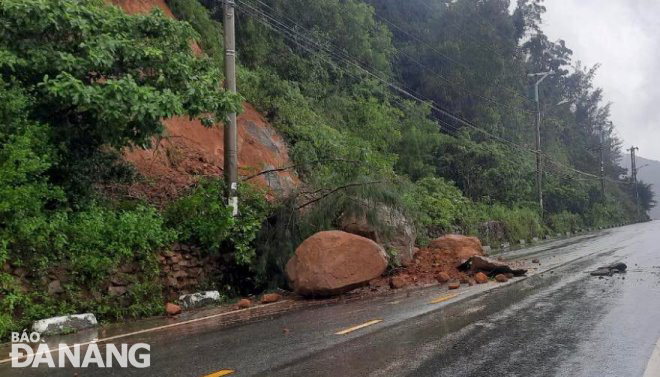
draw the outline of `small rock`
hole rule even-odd
[[[511,279],[515,276],[514,275],[513,273],[505,273],[505,276],[508,278],[506,279]]]
[[[166,303],[165,308],[166,313],[170,316],[174,316],[180,314],[182,310],[180,306],[172,303]]]
[[[64,290],[61,286],[61,284],[60,280],[52,280],[48,285],[48,294],[51,295],[62,293],[64,292]]]
[[[274,303],[280,300],[281,298],[281,296],[279,294],[275,293],[270,293],[268,294],[264,294],[262,297],[261,303],[263,304]]]
[[[455,280],[450,282],[449,281],[448,288],[451,290],[460,288],[461,283],[458,281]]]
[[[506,275],[502,274],[499,274],[495,276],[495,280],[498,282],[503,283],[508,281],[509,280]]]
[[[110,281],[113,285],[118,286],[127,286],[128,284],[127,279],[126,279],[122,276],[113,276]]]
[[[488,276],[485,274],[481,272],[479,272],[474,275],[474,278],[477,284],[484,284],[488,282]]]
[[[467,276],[463,275],[461,276],[460,276],[459,280],[461,284],[469,284],[469,278]]]
[[[24,268],[18,267],[20,268],[15,268],[13,272],[13,275],[17,277],[22,278],[27,274],[27,272]]]
[[[245,297],[238,302],[238,307],[241,309],[249,308],[251,305],[251,301]]]
[[[606,267],[612,270],[616,270],[618,272],[625,272],[627,269],[627,265],[624,263],[618,262],[620,263],[615,263],[608,266]]]
[[[436,278],[439,283],[445,283],[449,281],[450,280],[450,276],[445,272],[440,272],[437,276]]]
[[[111,296],[119,296],[124,295],[127,291],[127,287],[123,286],[111,286],[109,287],[108,288],[108,294]]]
[[[474,286],[476,283],[474,279],[468,279],[468,285],[470,286]]]
[[[399,289],[404,287],[407,283],[404,277],[399,275],[395,276],[390,279],[390,287],[393,289]]]
[[[533,258],[532,263],[539,264],[540,264],[540,260],[538,259],[534,259]]]

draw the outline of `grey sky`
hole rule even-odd
[[[580,60],[589,67],[597,63],[602,64],[596,79],[596,85],[603,88],[605,100],[613,102],[612,118],[626,148],[633,144],[640,147],[640,155],[660,161],[660,69],[660,22],[657,18],[660,14],[660,0],[545,0],[547,11],[544,18],[544,30],[551,40],[565,39],[568,47],[574,51],[574,60]]]

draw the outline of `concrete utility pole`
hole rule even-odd
[[[535,84],[535,99],[537,107],[536,132],[536,167],[538,199],[540,209],[540,213],[542,220],[544,214],[543,191],[542,180],[543,172],[542,167],[541,144],[541,134],[540,130],[541,126],[541,109],[539,97],[539,85],[550,75],[554,73],[553,71],[531,74],[527,75],[530,77],[541,77]]]
[[[237,126],[236,113],[230,113],[228,116],[229,121],[224,126],[224,173],[228,206],[232,207],[232,213],[234,217],[238,214],[238,194],[237,196],[238,182],[237,151]],[[236,92],[236,71],[235,64],[236,60],[235,41],[235,0],[224,0],[224,34],[225,56],[225,90],[232,92]]]
[[[632,146],[629,150],[631,154],[631,172],[635,193],[636,206],[637,212],[637,219],[639,222],[641,218],[640,214],[640,210],[639,195],[637,181],[636,153],[636,152],[640,148]]]

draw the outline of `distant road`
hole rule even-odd
[[[12,369],[6,364],[0,366],[0,376],[108,376],[280,376],[453,376],[457,377],[502,376],[643,376],[650,360],[660,361],[660,350],[652,357],[660,336],[660,221],[630,226],[510,253],[510,257],[539,258],[541,269],[527,278],[503,285],[491,284],[461,289],[457,296],[443,288],[432,288],[285,314],[276,318],[231,328],[220,328],[211,320],[128,338],[131,343],[143,342],[151,345],[151,367],[147,369]],[[621,260],[629,266],[628,274],[602,279],[587,274],[595,267]]]

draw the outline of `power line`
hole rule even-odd
[[[439,50],[428,42],[405,30],[390,20],[381,15],[376,14],[376,17],[380,19],[406,35],[424,45],[432,51],[444,58],[446,60],[452,63],[460,66],[468,70],[472,69],[464,63],[457,60],[447,55]],[[506,88],[499,88],[508,91],[515,96],[520,98],[528,102],[533,102],[533,100],[519,93],[512,89],[504,87]],[[493,99],[490,99],[496,103],[499,103]]]
[[[515,111],[520,111],[531,115],[532,114],[529,110],[522,108],[517,108],[513,106],[502,103],[491,97],[482,95],[474,92],[465,86],[455,82],[443,75],[435,71],[408,55],[402,55],[402,51],[395,50],[394,54],[401,58],[405,58],[410,60],[435,77],[457,88],[462,92],[488,102],[495,105]],[[471,70],[471,68],[461,62],[450,57],[428,43],[404,30],[389,20],[382,16],[375,14],[376,17],[389,24],[393,27],[397,29],[429,47],[434,52],[452,63],[459,65],[467,70]],[[530,99],[509,88],[495,87],[508,91],[514,95],[527,101],[531,101]],[[281,16],[294,25],[304,30],[304,28],[295,21],[286,16]],[[274,8],[260,0],[253,0],[258,3],[276,12]],[[340,8],[340,11],[345,12],[345,10]],[[336,50],[341,51],[341,49]]]
[[[509,145],[526,152],[536,154],[537,151],[504,138],[487,131],[460,117],[440,107],[431,100],[424,99],[398,84],[383,78],[364,68],[349,57],[340,58],[347,63],[353,66],[365,74],[377,80],[403,95],[419,102],[429,105],[432,109],[449,118],[469,128],[479,132],[490,138]],[[251,9],[254,15],[264,17],[257,20],[274,31],[284,35],[290,39],[295,43],[299,43],[297,37],[301,37],[299,32],[290,28],[273,17],[262,11],[249,5],[246,1],[240,0],[241,3]],[[547,155],[543,154],[542,155],[546,161],[560,167],[585,176],[600,179],[598,176],[574,168],[551,159]],[[316,41],[307,38],[307,40],[321,49],[325,48]],[[299,46],[312,53],[316,53],[311,49],[299,44]],[[333,51],[325,50],[325,52],[337,58]],[[324,57],[320,57],[324,60],[334,66],[334,62],[328,60]],[[268,23],[267,18],[279,25],[278,26]],[[450,126],[451,130],[458,131],[455,126]],[[448,122],[443,122],[444,126],[448,126]]]
[[[372,77],[400,93],[408,97],[423,103],[429,104],[432,109],[462,124],[491,138],[527,151],[533,153],[537,152],[529,148],[519,145],[514,142],[485,130],[462,118],[440,107],[433,101],[429,99],[424,99],[418,94],[400,84],[392,82],[377,75],[361,66],[353,60],[346,58],[342,58],[346,61],[364,73]],[[296,35],[298,32],[283,24],[275,19],[271,16],[251,6],[246,1],[242,0],[240,2],[261,15],[276,22],[287,30],[284,34],[288,33]],[[317,47],[324,48],[318,42],[312,41]],[[337,56],[330,51],[325,51],[328,53]]]

